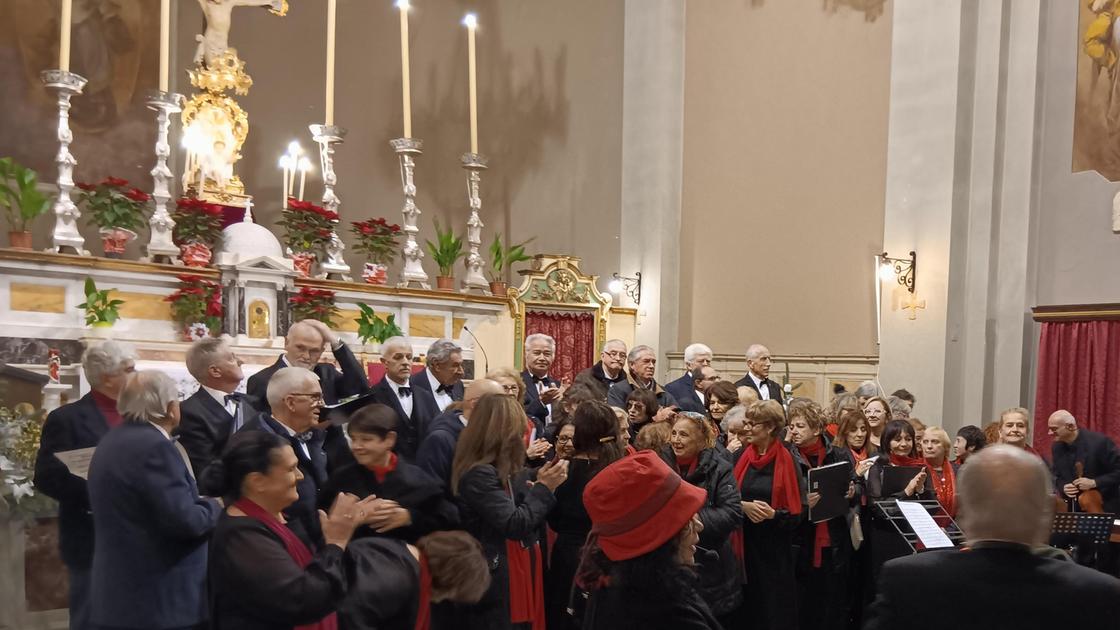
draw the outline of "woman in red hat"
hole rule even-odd
[[[686,482],[653,452],[643,451],[615,462],[598,474],[586,487],[582,498],[592,523],[576,583],[591,592],[582,624],[585,630],[648,630],[662,628],[677,630],[721,630],[720,625],[696,589],[698,579],[692,565],[703,527],[697,514],[705,504],[707,492]]]
[[[792,550],[795,531],[803,519],[805,495],[800,474],[792,455],[779,438],[785,428],[785,413],[780,403],[768,400],[752,403],[747,411],[747,421],[751,428],[751,442],[734,466],[734,474],[740,493],[740,506],[745,518],[738,547],[742,552],[747,584],[747,608],[752,612],[751,629],[783,629],[797,626],[796,585]]]
[[[437,620],[440,627],[489,630],[519,627],[543,630],[545,626],[542,557],[538,536],[547,515],[555,504],[554,490],[567,478],[568,461],[557,460],[547,463],[537,471],[535,482],[524,468],[526,459],[525,431],[527,419],[520,401],[501,394],[489,394],[480,398],[458,442],[452,467],[451,488],[459,500],[463,527],[481,543],[491,567],[492,579],[490,587],[478,604],[455,610],[453,620]]]
[[[740,530],[743,519],[731,464],[716,448],[716,428],[702,414],[681,411],[672,425],[669,443],[661,452],[662,458],[688,482],[707,491],[707,500],[698,515],[703,527],[699,547],[713,553],[706,553],[700,575],[699,591],[715,615],[726,625],[732,620],[727,617],[742,605],[741,571],[731,541],[731,534]]]

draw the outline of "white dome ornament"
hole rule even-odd
[[[267,259],[271,268],[281,267],[288,270],[292,270],[292,261],[284,256],[283,248],[274,234],[266,228],[253,222],[251,199],[246,204],[244,220],[230,225],[222,231],[222,239],[215,256],[216,264],[222,266],[241,266],[248,262],[260,259]]]

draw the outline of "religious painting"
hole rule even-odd
[[[147,94],[158,86],[158,61],[159,3],[145,0],[73,0],[71,70],[89,80],[82,94],[73,98],[70,120],[74,136],[72,150],[79,163],[74,178],[79,181],[96,181],[110,175],[125,178],[146,189],[150,187],[150,171],[154,163],[155,115],[145,105]],[[17,161],[40,172],[42,181],[55,181],[54,157],[58,149],[57,130],[58,113],[55,95],[44,87],[39,77],[40,71],[59,67],[60,7],[59,0],[0,0],[0,86],[0,109],[5,123],[0,126],[0,148]]]
[[[1079,0],[1077,68],[1072,159],[1073,172],[1094,170],[1111,181],[1120,181],[1120,77],[1118,59],[1120,55],[1120,31],[1115,28],[1116,17],[1120,7],[1120,0]]]

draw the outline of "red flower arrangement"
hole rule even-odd
[[[311,203],[289,199],[287,209],[282,210],[282,217],[278,224],[284,228],[286,244],[295,252],[313,252],[328,244],[333,230],[333,225],[338,222],[339,217],[337,213]]]
[[[396,224],[388,224],[384,217],[351,223],[351,233],[357,237],[357,244],[353,247],[359,251],[365,252],[369,257],[369,262],[385,265],[389,264],[396,255],[398,246],[397,238],[402,232],[400,225]]]
[[[333,291],[316,289],[308,287],[301,287],[299,293],[290,297],[289,302],[291,313],[291,321],[301,321],[305,319],[315,319],[328,325],[332,325],[332,320],[340,314],[339,310],[334,301],[336,295]]]
[[[221,206],[197,198],[180,198],[176,203],[176,209],[171,216],[175,223],[173,236],[176,244],[181,245],[189,243],[202,243],[212,248],[217,242],[222,232],[223,211]]]
[[[135,231],[143,226],[147,208],[144,206],[150,201],[151,196],[138,188],[130,187],[128,180],[112,177],[108,177],[96,184],[77,183],[80,192],[80,200],[87,205],[91,221],[101,229],[111,229],[115,228]]]
[[[217,282],[208,280],[200,276],[185,274],[176,276],[180,283],[179,289],[163,299],[171,304],[172,313],[176,320],[186,328],[198,322],[206,325],[211,334],[217,333],[221,328],[223,312],[221,285]]]

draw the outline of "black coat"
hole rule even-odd
[[[61,556],[67,566],[78,569],[91,568],[94,549],[94,528],[86,480],[71,474],[55,453],[96,446],[109,429],[90,392],[75,402],[60,407],[49,414],[42,429],[40,445],[35,464],[34,484],[39,491],[59,502],[59,532]]]
[[[439,405],[435,398],[432,388],[427,376],[428,370],[426,368],[411,375],[409,381],[414,399],[414,410],[417,404],[422,405],[424,416],[433,419],[445,411],[440,409]],[[457,381],[451,388],[451,397],[453,401],[463,401],[465,388],[462,381]],[[423,431],[421,431],[421,441],[423,438]]]
[[[461,411],[456,410],[442,414],[434,419],[431,424],[431,428],[422,441],[416,459],[416,463],[434,478],[439,481],[445,490],[445,494],[450,497],[450,482],[452,465],[458,438],[465,427],[461,419]]]
[[[693,588],[679,593],[679,597],[637,601],[628,593],[615,587],[607,587],[596,590],[591,594],[583,624],[583,630],[723,630],[721,626],[701,596]]]
[[[230,432],[234,422],[234,417],[206,391],[200,387],[197,392],[181,403],[181,422],[175,433],[188,454],[192,467],[196,474],[201,474],[212,461],[220,456],[230,436]],[[253,405],[250,398],[246,396],[239,404],[242,417],[242,426],[256,417],[259,413]]]
[[[314,623],[335,610],[346,594],[347,584],[343,562],[344,551],[335,545],[325,545],[314,554],[311,564],[302,570],[289,555],[280,538],[261,522],[249,517],[232,517],[224,513],[219,520],[211,541],[209,563],[209,587],[212,630],[289,630],[298,625]]]
[[[854,551],[851,544],[851,537],[846,517],[836,517],[828,521],[829,535],[831,546],[823,552],[831,555],[833,569],[840,573],[846,572]],[[813,555],[813,546],[816,530],[816,524],[809,521],[807,517],[801,522],[795,535],[796,543],[799,548],[798,565],[799,572],[811,570]],[[822,436],[826,443],[826,451],[824,459],[820,466],[826,466],[846,461],[852,466],[853,486],[855,478],[855,465],[846,447],[833,447],[826,436]],[[816,461],[808,462],[795,446],[791,449],[794,460],[798,465],[802,477],[801,483],[808,490],[808,471],[819,466]],[[849,502],[849,508],[859,504],[861,496],[857,493]]]
[[[768,387],[770,399],[782,403],[783,397],[782,386],[769,378],[764,381]],[[759,394],[761,400],[761,395],[749,372],[733,384],[737,387],[744,386],[749,387]]]
[[[550,414],[548,406],[541,402],[540,395],[532,375],[527,369],[520,374],[525,387],[525,396],[523,402],[526,414],[534,423],[538,429],[538,437],[544,437],[543,432]],[[560,382],[546,375],[542,381],[546,387],[559,386]],[[553,403],[553,418],[555,418],[555,412],[559,410],[559,398]]]
[[[1095,480],[1104,502],[1104,511],[1114,513],[1120,512],[1120,452],[1112,439],[1105,435],[1084,429],[1079,429],[1078,437],[1071,445],[1055,441],[1052,446],[1053,471],[1056,491],[1061,495],[1063,486],[1070,483],[1079,476],[1076,473],[1076,462],[1082,462],[1084,477]]]
[[[712,447],[699,452],[695,467],[682,478],[686,481],[707,491],[707,498],[697,514],[704,527],[697,547],[717,554],[701,564],[698,590],[715,615],[724,615],[738,608],[742,602],[742,575],[738,561],[732,549],[730,537],[733,531],[742,526],[743,518],[739,493],[731,464]],[[673,470],[678,470],[676,459],[670,446],[666,445],[660,453],[661,457]],[[697,554],[699,563],[703,554]]]
[[[624,367],[616,378],[612,379],[607,376],[603,369],[602,360],[592,366],[578,373],[573,381],[587,380],[590,385],[592,380],[600,386],[596,389],[596,393],[600,395],[601,399],[605,400],[612,385],[626,380]]]
[[[626,409],[626,401],[628,396],[636,387],[636,381],[628,374],[627,380],[617,382],[612,385],[608,393],[607,400],[608,404],[617,408]],[[654,381],[653,388],[657,401],[660,407],[667,407],[676,406],[677,402],[674,396],[666,391],[662,386]]]
[[[1027,547],[1006,543],[989,543],[969,551],[951,550],[926,552],[893,560],[882,566],[877,596],[864,626],[864,630],[941,630],[948,625],[958,630],[986,630],[990,628],[1061,628],[1073,625],[1090,628],[1113,628],[1120,617],[1120,580],[1074,563],[1032,554]],[[942,614],[915,614],[915,597],[953,605],[954,614],[949,624]]]
[[[397,436],[395,452],[408,461],[414,461],[421,442],[429,429],[430,422],[439,414],[437,410],[435,414],[431,413],[436,409],[434,398],[427,397],[430,403],[421,401],[421,397],[412,385],[408,385],[412,390],[412,410],[410,415],[406,416],[395,389],[401,387],[390,381],[386,375],[370,390],[377,402],[388,406],[397,413],[398,421],[396,430]]]
[[[412,524],[380,535],[368,526],[361,526],[355,533],[355,537],[382,536],[397,538],[413,543],[421,537],[434,531],[452,529],[458,525],[458,512],[456,506],[445,498],[441,484],[417,466],[398,460],[396,469],[386,475],[383,482],[378,481],[375,474],[364,466],[356,462],[334,472],[318,494],[319,508],[327,512],[340,492],[352,493],[362,500],[370,495],[395,501],[409,511]]]
[[[684,375],[675,380],[668,383],[664,386],[665,391],[672,395],[675,399],[679,408],[683,411],[689,411],[704,414],[708,413],[703,404],[696,396],[694,382],[690,373],[686,371]]]
[[[364,538],[359,540],[353,540],[347,545],[345,563],[349,589],[338,611],[340,630],[414,630],[419,605],[420,569],[419,563],[403,541],[389,538]]]
[[[493,465],[478,465],[465,472],[459,481],[457,494],[459,502],[463,528],[480,542],[491,567],[491,586],[477,605],[461,607],[461,629],[493,630],[510,627],[509,594],[509,575],[506,547],[507,540],[519,541],[529,548],[538,545],[538,535],[546,518],[556,501],[552,492],[542,484],[528,485],[524,475],[519,475],[509,483],[513,491],[512,499]]]

